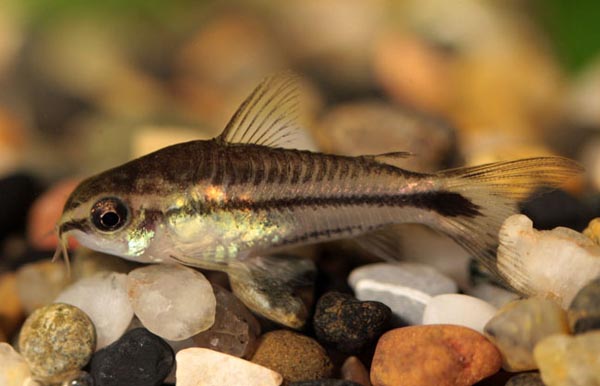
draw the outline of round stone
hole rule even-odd
[[[338,292],[328,292],[321,297],[317,303],[313,324],[318,341],[335,346],[339,351],[353,353],[358,352],[363,347],[378,338],[383,332],[391,316],[391,309],[381,302],[367,301],[360,301],[349,295]]]
[[[355,356],[351,356],[346,359],[343,364],[340,371],[343,379],[349,381],[357,383],[361,385],[370,385],[370,381],[369,374],[366,368],[362,362]]]
[[[401,386],[428,385],[451,386],[470,386],[479,381],[498,372],[501,366],[501,357],[497,349],[482,335],[471,329],[460,326],[448,325],[432,325],[428,326],[414,326],[396,329],[389,331],[382,336],[378,342],[371,366],[371,381],[374,386]]]
[[[576,334],[585,332],[591,330],[595,330],[600,329],[600,278],[598,278],[585,285],[577,294],[573,300],[568,310],[569,323],[572,330]]]
[[[187,267],[171,264],[157,264],[135,269],[128,274],[127,281],[128,294],[135,314],[146,328],[162,338],[175,341],[184,340],[210,328],[215,323],[216,307],[216,299],[212,287],[206,278],[200,272]]]
[[[314,380],[325,378],[332,376],[333,366],[323,347],[318,344],[315,340],[301,334],[286,330],[278,330],[263,334],[256,351],[251,360],[253,362],[276,371],[283,376],[284,380],[288,382]]]
[[[101,272],[93,276],[82,279],[65,289],[57,298],[56,302],[74,305],[84,311],[91,319],[96,329],[97,337],[97,350],[102,348],[114,342],[125,332],[133,317],[133,311],[127,293],[126,285],[127,275],[120,273]]]
[[[495,307],[484,301],[474,297],[460,294],[444,294],[433,297],[427,305],[424,312],[423,319],[423,324],[448,324],[459,325],[471,328],[482,333],[486,324],[494,315],[497,311]]]
[[[174,354],[170,346],[162,339],[143,328],[138,328],[127,332],[120,339],[96,353],[92,359],[90,369],[90,373],[94,381],[94,386],[118,386],[122,385],[133,386],[156,386],[161,385],[163,381],[170,373],[174,365]]]
[[[34,375],[49,381],[60,381],[69,374],[77,371],[87,364],[93,354],[96,344],[96,333],[91,320],[84,312],[72,305],[57,303],[38,309],[30,315],[23,325],[19,338],[19,345],[20,351],[29,364]]]

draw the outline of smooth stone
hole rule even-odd
[[[451,386],[470,386],[479,381],[498,372],[501,366],[501,357],[497,349],[482,335],[471,329],[460,326],[448,325],[430,325],[426,326],[414,326],[395,329],[387,332],[380,339],[377,345],[371,368],[371,381],[374,386],[401,386],[428,385]]]
[[[76,372],[88,363],[94,351],[96,344],[96,335],[93,323],[83,311],[72,305],[57,303],[36,310],[26,320],[21,330],[19,338],[19,350],[30,366],[32,374],[50,382],[60,381],[71,373]]]
[[[127,275],[120,273],[101,272],[93,276],[82,279],[68,287],[58,296],[55,302],[71,304],[83,310],[91,319],[96,329],[97,337],[97,351],[114,342],[122,336],[131,322],[134,314],[127,293]]]
[[[351,356],[346,359],[342,365],[340,372],[343,379],[349,381],[351,381],[363,386],[372,386],[370,381],[369,372],[361,361],[355,356]]]
[[[295,332],[284,330],[277,330],[266,333],[262,336],[258,346],[251,360],[252,362],[271,369],[282,375],[286,382],[313,380],[331,377],[333,370],[333,366],[324,348],[313,339]]]
[[[440,273],[432,267],[416,263],[374,263],[357,268],[351,272],[348,281],[355,293],[357,298],[364,301],[378,301],[390,307],[396,319],[394,324],[420,324],[425,307],[432,297],[440,294],[457,292],[457,287],[454,281]]]
[[[177,386],[236,386],[240,385],[249,386],[277,386],[281,385],[283,379],[281,375],[276,372],[264,367],[243,359],[208,349],[202,348],[189,348],[179,352],[176,357],[177,365],[177,371],[176,376],[177,382]]]
[[[423,324],[427,325],[432,324],[446,324],[459,325],[470,328],[482,333],[487,322],[496,314],[497,310],[495,307],[484,301],[477,298],[466,295],[458,294],[444,294],[433,297],[427,305],[424,312],[423,319]]]
[[[209,329],[198,334],[190,338],[194,347],[198,347],[207,348],[227,354],[239,357],[246,358],[250,357],[256,348],[257,338],[260,334],[261,327],[259,322],[247,308],[230,292],[216,285],[213,288],[216,299],[216,311],[215,322]]]
[[[503,288],[490,283],[480,283],[466,290],[466,294],[472,296],[476,297],[482,300],[487,302],[496,308],[500,308],[506,304],[512,301],[519,299],[520,297],[519,295]]]
[[[535,372],[536,373],[524,373],[511,377],[505,386],[546,386],[544,382],[543,382],[539,373]]]
[[[346,380],[332,379],[323,379],[319,380],[307,381],[292,382],[287,384],[287,386],[362,386],[361,384],[354,382]]]
[[[171,371],[175,363],[174,354],[170,346],[162,339],[143,328],[138,328],[128,332],[115,342],[94,354],[90,367],[90,374],[94,381],[94,386],[119,386],[123,385],[134,386],[156,386],[161,385],[163,381]]]
[[[51,304],[64,288],[70,284],[66,267],[60,262],[54,263],[49,260],[28,264],[23,266],[17,271],[16,278],[17,291],[22,305],[26,313],[29,314],[41,307]]]
[[[19,327],[24,317],[24,310],[19,296],[17,290],[17,282],[15,272],[8,272],[0,275],[0,329],[8,336],[12,335]]]
[[[585,285],[577,294],[569,307],[568,312],[569,323],[572,331],[576,334],[582,333],[587,331],[600,329],[600,278],[598,278]]]
[[[585,230],[584,228],[583,234],[589,238],[597,244],[600,245],[600,218],[596,218],[592,220],[591,220]]]
[[[533,223],[529,218],[523,215],[514,215],[506,219],[499,233],[500,244],[497,255],[497,264],[500,272],[511,285],[520,292],[534,296],[542,296],[550,299],[554,299],[561,304],[566,309],[578,291],[588,282],[600,275],[600,246],[587,237],[571,229],[559,227],[549,231],[539,231],[533,228]],[[552,260],[552,264],[547,263]]]
[[[564,335],[556,335],[550,336],[539,342],[534,349],[535,361],[539,367],[542,380],[548,386],[595,386],[600,385],[600,331],[594,331],[574,336]]]
[[[29,367],[25,359],[7,343],[0,343],[0,385],[5,386],[23,386],[26,381],[31,375]]]
[[[216,299],[211,286],[207,279],[199,272],[191,268],[172,264],[159,264],[147,266],[133,270],[127,275],[127,288],[130,300],[135,314],[146,328],[160,337],[170,340],[184,340],[210,328],[214,324],[216,311]]]
[[[391,316],[391,309],[381,302],[365,301],[360,301],[352,296],[338,292],[328,292],[318,300],[313,318],[313,328],[319,341],[333,346],[340,351],[352,353],[359,352],[362,348],[376,339],[382,334]]]
[[[504,370],[511,372],[517,372],[538,369],[533,357],[533,349],[538,342],[550,335],[570,333],[566,312],[555,302],[540,298],[530,298],[512,302],[500,309],[484,328],[485,334],[498,348],[502,354],[503,366]]]

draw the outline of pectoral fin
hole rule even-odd
[[[258,256],[233,263],[228,271],[231,287],[235,295],[249,308],[256,313],[266,318],[291,328],[299,329],[304,326],[309,315],[308,308],[299,294],[302,289],[310,289],[314,281],[316,269],[312,261],[291,256],[271,256],[267,257]]]

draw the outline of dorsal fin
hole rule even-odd
[[[298,128],[296,121],[298,110],[298,77],[292,73],[286,72],[265,78],[244,101],[240,106],[217,139],[227,143],[240,143],[255,144],[273,147],[289,146],[295,139]]]
[[[398,151],[399,152],[393,152],[371,155],[363,155],[362,157],[369,160],[380,163],[391,165],[399,168],[401,161],[407,158],[414,156],[415,153]]]

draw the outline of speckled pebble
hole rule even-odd
[[[511,377],[505,386],[545,386],[545,385],[541,378],[540,374],[536,372],[530,373],[524,373]]]
[[[479,381],[498,372],[501,366],[501,357],[497,349],[482,335],[471,329],[460,326],[448,325],[429,325],[400,328],[389,331],[380,338],[373,359],[371,369],[371,381],[374,386],[406,386],[425,385],[448,386],[470,386]]]
[[[600,329],[600,278],[598,278],[585,285],[577,294],[573,300],[568,310],[569,323],[572,330],[576,334],[585,332],[591,330],[596,330]]]
[[[162,339],[143,328],[137,328],[128,332],[115,342],[96,353],[91,362],[90,373],[94,380],[94,386],[156,386],[161,385],[164,379],[168,376],[172,369],[175,361],[174,354],[170,346]]]
[[[19,342],[20,351],[30,365],[33,374],[50,381],[61,381],[63,377],[82,368],[90,359],[94,351],[96,343],[96,335],[94,327],[88,316],[78,308],[70,305],[57,303],[39,309],[32,313],[25,322],[20,333]]]
[[[367,301],[360,301],[349,295],[338,292],[328,292],[321,297],[317,303],[313,321],[313,325],[317,338],[321,342],[332,345],[337,349],[343,352],[355,353],[368,344],[379,337],[383,332],[391,316],[391,309],[381,302]]]
[[[263,334],[256,351],[250,361],[271,369],[281,374],[285,381],[292,382],[297,381],[316,380],[332,376],[333,366],[325,350],[314,340],[298,333],[286,330],[278,330]]]

